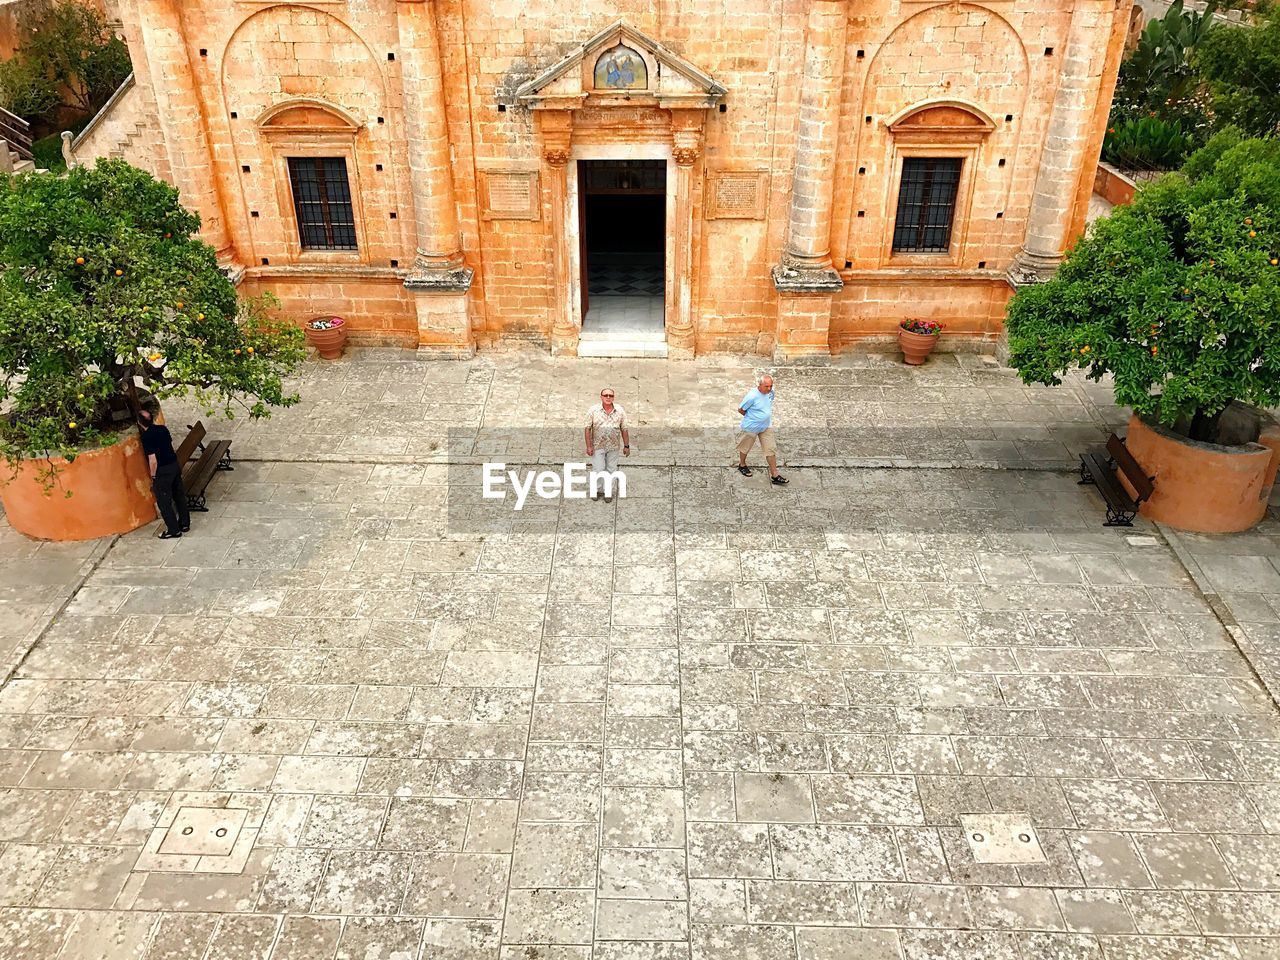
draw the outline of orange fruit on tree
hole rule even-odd
[[[201,313],[198,313],[197,318],[197,319],[201,321],[205,319],[205,314]]]
[[[247,351],[249,354],[253,354],[255,352],[253,347],[249,347],[248,349],[247,347]]]
[[[114,274],[118,277],[123,276],[123,270],[121,269],[116,269]]]
[[[180,301],[178,301],[175,305],[176,309],[180,310],[184,308],[184,302]]]
[[[1252,222],[1252,218],[1246,217],[1244,221],[1245,225],[1252,225],[1253,221]]]
[[[1158,353],[1158,348],[1154,346],[1153,346],[1150,351],[1153,356],[1157,355]]]
[[[1080,348],[1081,353],[1086,353],[1090,352],[1091,348],[1087,345]]]
[[[78,424],[74,421],[72,421],[68,423],[68,427],[71,429],[76,429]]]
[[[1252,237],[1256,237],[1256,231],[1251,230],[1250,232],[1249,230],[1249,237],[1254,238]]]
[[[85,257],[77,257],[74,262],[78,265],[85,265]]]

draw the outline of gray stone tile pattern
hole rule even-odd
[[[983,356],[940,356],[916,370],[879,355],[841,358],[829,368],[778,370],[781,444],[793,483],[783,492],[728,468],[733,404],[754,372],[752,361],[715,357],[688,364],[559,360],[515,351],[444,365],[355,350],[347,360],[303,368],[303,404],[263,424],[206,422],[236,443],[237,471],[217,477],[192,536],[161,544],[144,531],[91,545],[36,544],[0,529],[0,650],[13,677],[0,688],[0,958],[367,960],[971,960],[1269,960],[1280,953],[1280,527],[1274,518],[1246,537],[1196,537],[1153,528],[1102,529],[1099,500],[1066,472],[1074,454],[1126,420],[1105,386],[1074,378],[1058,389],[1029,388]],[[581,411],[608,380],[634,420],[629,498],[612,504],[476,504],[472,466],[487,457],[558,464],[573,453]],[[837,469],[880,465],[1023,467],[1023,471]],[[176,423],[202,414],[168,405]]]
[[[19,958],[428,958],[690,960],[1271,958],[1280,952],[1280,715],[1219,620],[1155,529],[1104,530],[1095,498],[1065,473],[799,469],[785,492],[721,466],[633,467],[626,501],[494,511],[487,533],[450,528],[444,463],[247,463],[217,480],[192,536],[162,544],[141,531],[113,544],[0,694],[0,956]],[[1278,621],[1273,567],[1206,558],[1204,572],[1240,589],[1241,624],[1260,637]],[[1039,849],[999,863],[975,858],[972,833],[1025,823]],[[346,415],[338,402],[287,415],[275,428]],[[1268,566],[1277,542],[1274,523],[1250,542]],[[465,407],[470,385],[457,383],[447,405]]]

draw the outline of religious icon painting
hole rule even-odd
[[[621,43],[602,53],[597,60],[594,72],[594,84],[597,89],[613,89],[626,90],[647,88],[647,69],[643,58],[634,50]]]

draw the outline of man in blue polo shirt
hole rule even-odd
[[[758,376],[757,387],[747,393],[737,411],[743,417],[737,439],[739,458],[738,471],[745,476],[751,476],[752,472],[746,464],[746,458],[753,445],[758,441],[767,461],[772,483],[776,485],[786,485],[789,481],[778,472],[776,461],[776,444],[772,421],[772,414],[774,395],[772,378],[768,373]]]

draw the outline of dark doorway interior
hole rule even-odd
[[[633,338],[640,333],[663,335],[664,264],[666,195],[666,163],[662,160],[583,160],[579,168],[582,243],[581,250],[584,333],[612,334]]]

